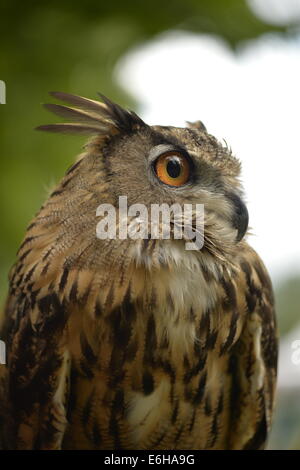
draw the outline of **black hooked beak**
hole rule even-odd
[[[237,233],[236,242],[239,242],[244,236],[247,230],[248,226],[249,218],[248,211],[246,206],[239,196],[233,193],[228,193],[227,197],[232,203],[234,207],[234,211],[232,220],[232,224],[235,229],[237,229]]]

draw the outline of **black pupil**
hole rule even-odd
[[[168,175],[173,178],[177,178],[180,175],[181,171],[181,166],[180,161],[178,158],[174,157],[168,161],[166,168]]]

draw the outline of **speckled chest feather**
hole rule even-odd
[[[227,283],[211,273],[205,276],[195,255],[191,254],[190,259],[185,257],[179,266],[162,267],[150,273],[142,268],[132,270],[120,306],[117,290],[113,285],[109,286],[107,311],[98,312],[97,320],[90,318],[79,326],[76,322],[83,322],[82,312],[78,311],[71,322],[70,338],[77,338],[71,350],[75,365],[72,390],[75,400],[71,412],[71,424],[65,438],[64,446],[94,448],[101,444],[104,448],[179,448],[183,449],[200,448],[221,448],[227,446],[231,394],[230,358],[228,354],[240,333],[244,317],[227,308],[234,302],[239,311],[245,310],[245,297],[236,294],[234,280]],[[80,337],[75,334],[80,331]]]

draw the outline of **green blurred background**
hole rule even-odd
[[[32,131],[37,125],[56,121],[39,104],[48,101],[47,91],[60,90],[94,98],[98,90],[121,104],[138,110],[142,104],[118,85],[114,79],[114,69],[121,57],[134,47],[150,41],[164,31],[179,30],[216,35],[224,39],[235,52],[244,41],[253,41],[269,33],[286,37],[295,34],[295,25],[266,23],[253,12],[245,0],[181,0],[123,1],[105,2],[101,0],[71,1],[33,1],[21,2],[0,0],[1,25],[0,34],[0,77],[7,85],[6,104],[0,106],[0,205],[1,209],[0,254],[0,301],[4,302],[7,289],[7,273],[14,260],[16,251],[29,221],[39,208],[47,193],[71,163],[85,140],[81,138],[59,137]],[[269,448],[300,448],[300,412],[297,400],[300,389],[286,387],[279,391],[277,414]],[[275,284],[280,330],[282,337],[293,329],[299,321],[300,278],[292,273]]]

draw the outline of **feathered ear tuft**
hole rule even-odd
[[[199,121],[191,122],[187,121],[188,127],[192,129],[196,129],[202,131],[207,132],[206,126],[204,125],[202,121],[198,120]]]
[[[69,107],[64,105],[52,104],[45,104],[44,107],[59,116],[68,119],[71,123],[52,124],[39,126],[35,129],[45,131],[77,134],[98,135],[96,134],[106,135],[115,134],[119,132],[124,132],[129,133],[140,127],[147,127],[142,119],[133,112],[124,109],[99,93],[99,95],[104,103],[82,97],[62,92],[50,92],[50,95],[64,102],[71,104],[76,107]]]
[[[119,130],[127,131],[131,131],[138,127],[145,127],[146,125],[142,119],[134,112],[129,110],[125,110],[125,109],[109,100],[107,97],[98,92],[98,94],[104,102],[107,107],[110,116],[114,122],[117,126]]]

